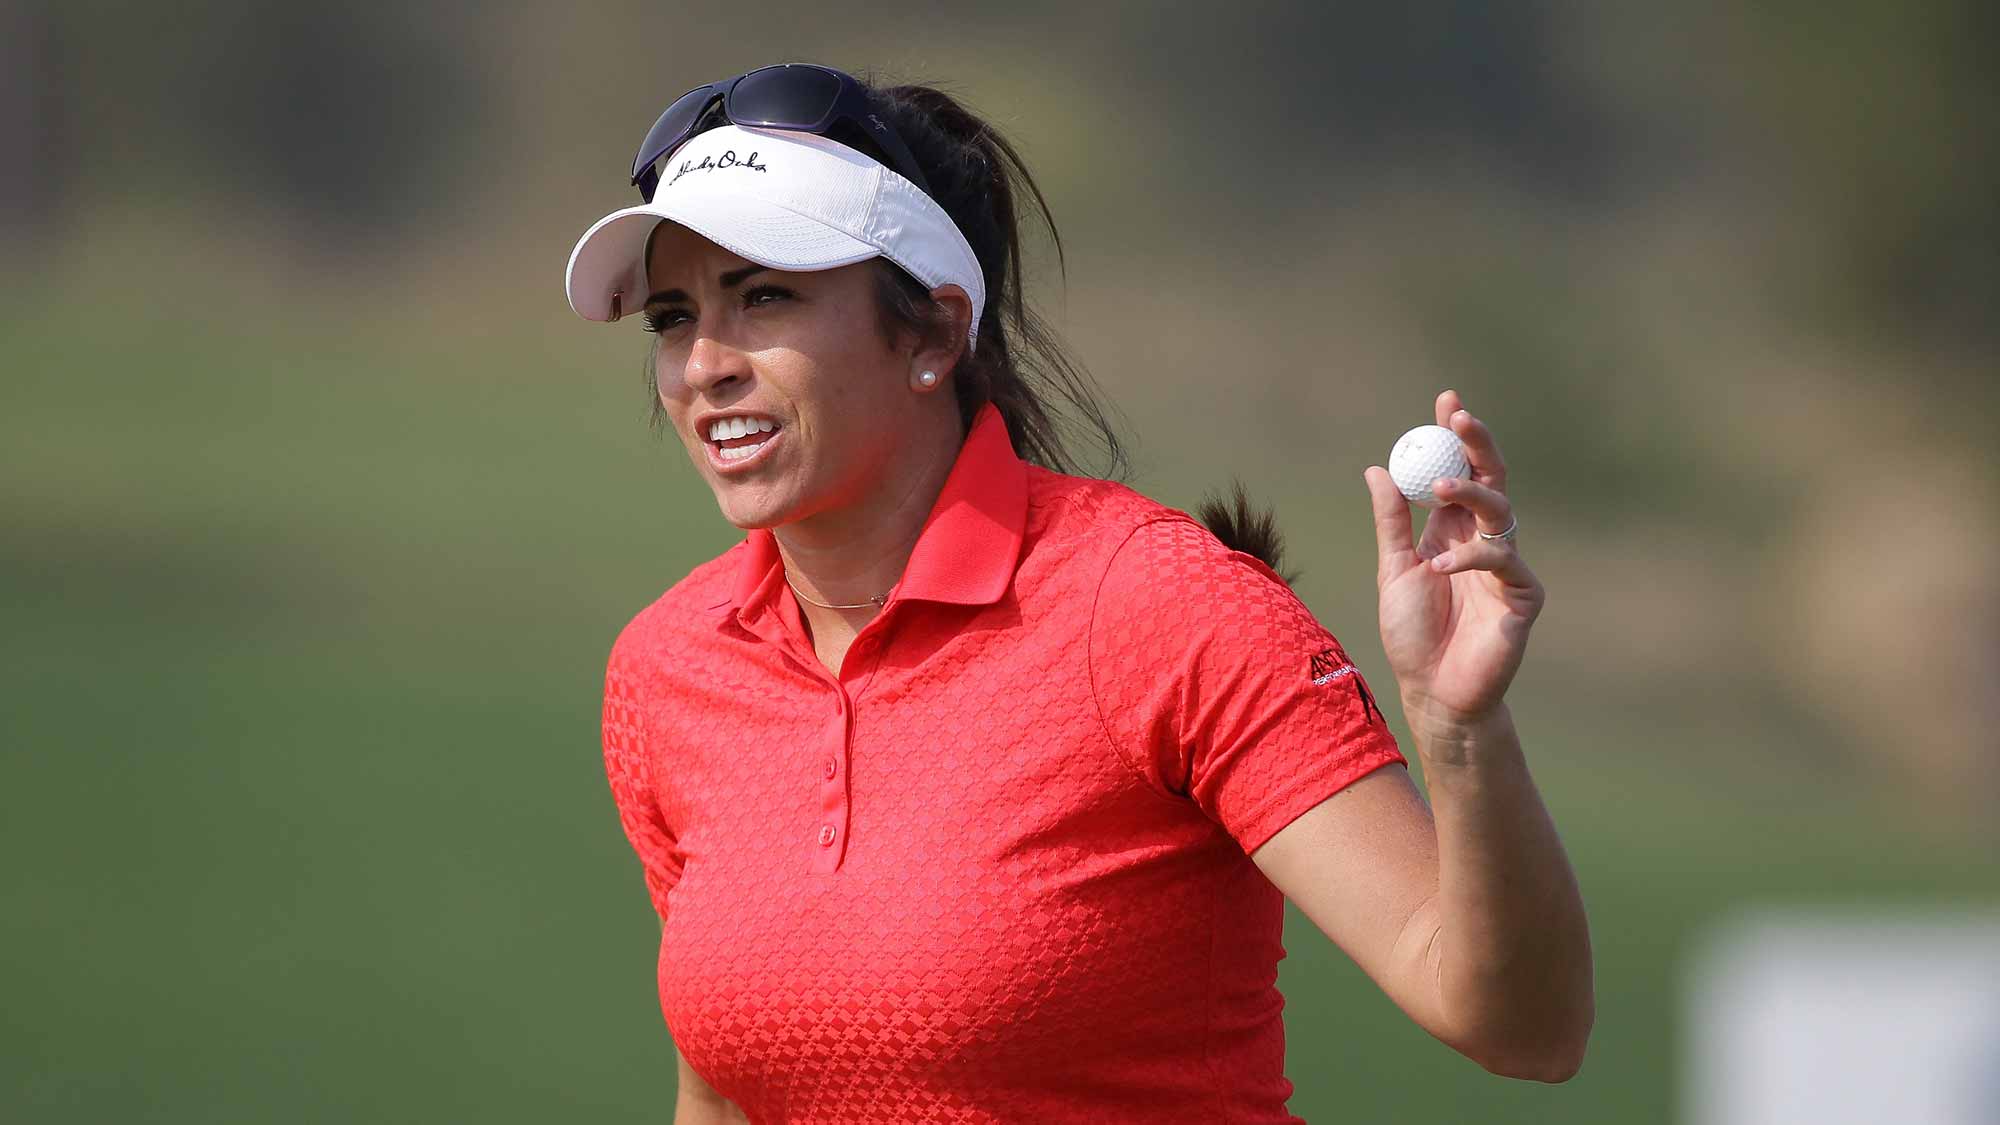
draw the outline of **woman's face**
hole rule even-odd
[[[654,369],[662,405],[698,471],[711,486],[724,517],[740,528],[773,527],[860,502],[891,478],[899,450],[907,452],[914,426],[934,424],[912,387],[914,348],[893,349],[879,327],[873,264],[864,262],[822,271],[791,273],[759,267],[673,222],[663,222],[655,235],[648,268],[647,328],[658,335]]]

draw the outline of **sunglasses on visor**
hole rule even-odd
[[[929,195],[929,186],[910,151],[895,131],[870,109],[863,86],[844,72],[811,64],[781,64],[759,68],[727,80],[702,86],[681,95],[662,113],[645,136],[633,163],[632,182],[650,203],[661,181],[660,162],[693,136],[697,125],[719,98],[727,121],[738,126],[776,129],[826,135],[837,123],[850,123],[878,145],[896,171]]]

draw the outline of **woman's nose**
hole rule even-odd
[[[746,378],[750,372],[747,355],[708,334],[704,334],[697,337],[690,351],[684,370],[684,378],[688,386],[698,391],[707,391],[726,385],[730,380]]]

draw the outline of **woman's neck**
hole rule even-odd
[[[955,462],[963,439],[956,426],[923,428],[929,433],[895,458],[905,471],[885,481],[861,502],[826,511],[772,529],[788,579],[803,595],[799,607],[818,638],[829,631],[854,633],[879,610],[872,605],[860,610],[836,610],[815,606],[811,601],[847,606],[885,595],[901,578],[918,539]]]

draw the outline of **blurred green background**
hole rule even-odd
[[[1283,973],[1294,1111],[1312,1121],[1674,1122],[1681,1108],[1684,957],[1708,926],[1748,903],[2000,903],[2000,594],[1993,583],[2000,466],[1992,451],[2000,183],[1994,5],[1965,0],[1737,5],[1431,0],[1407,4],[301,5],[0,2],[0,505],[2,1119],[19,1122],[668,1119],[675,1077],[652,980],[657,928],[602,777],[597,724],[604,658],[618,627],[664,588],[736,539],[677,448],[648,434],[639,327],[587,325],[562,300],[562,265],[577,234],[629,198],[630,149],[665,102],[688,87],[769,61],[806,60],[952,88],[1020,144],[1064,228],[1067,280],[1043,247],[1032,291],[1124,412],[1141,490],[1183,508],[1234,473],[1277,509],[1307,601],[1386,688],[1373,614],[1372,535],[1361,473],[1451,385],[1493,426],[1512,466],[1526,552],[1551,592],[1513,706],[1592,913],[1600,1014],[1583,1074],[1556,1088],[1494,1078],[1418,1031],[1306,920],[1290,915]]]

